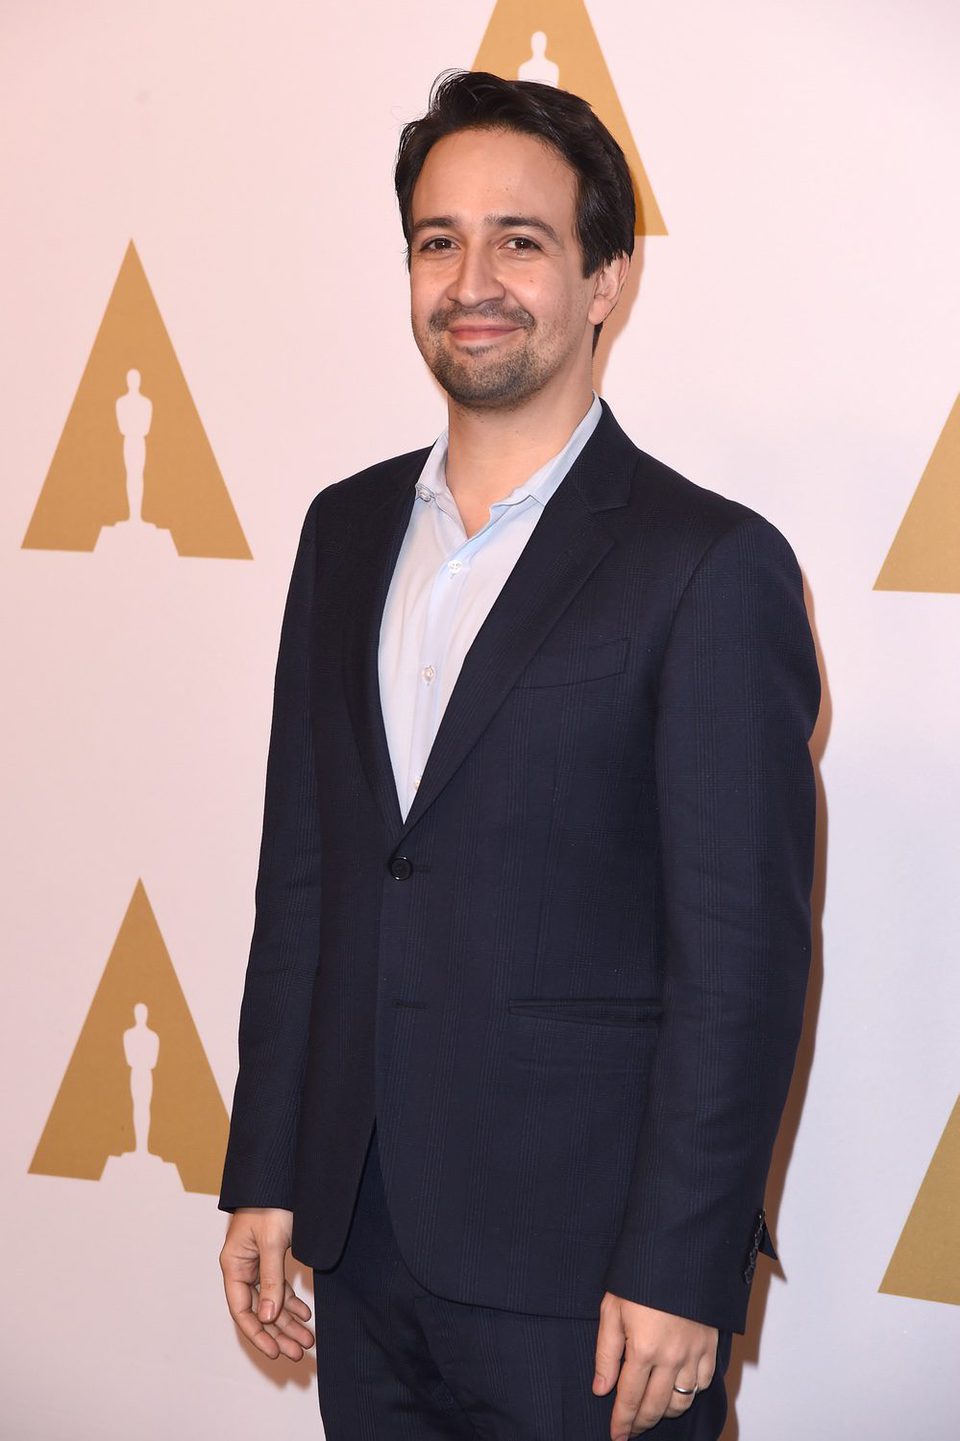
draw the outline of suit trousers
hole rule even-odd
[[[374,1131],[344,1251],[334,1269],[314,1272],[319,1400],[326,1441],[564,1441],[609,1441],[614,1394],[598,1398],[591,1392],[598,1320],[522,1314],[452,1301],[429,1292],[409,1272],[399,1252],[386,1205]],[[645,1434],[658,1441],[717,1441],[727,1415],[723,1376],[729,1357],[731,1334],[721,1333],[716,1376],[683,1417],[664,1420]]]

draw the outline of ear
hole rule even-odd
[[[630,257],[622,253],[598,268],[592,277],[593,295],[588,312],[588,321],[594,325],[604,323],[616,305],[628,277],[630,266]]]

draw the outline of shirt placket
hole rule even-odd
[[[431,507],[437,553],[445,557],[435,572],[430,592],[418,661],[409,774],[411,779],[408,806],[412,803],[439,725],[443,677],[450,641],[468,582],[471,558],[489,530],[489,523],[473,536],[466,538],[460,519],[449,513],[436,497]]]

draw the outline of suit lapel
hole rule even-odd
[[[363,769],[390,836],[399,829],[402,819],[383,720],[379,681],[379,632],[387,592],[412,509],[416,484],[429,450],[423,450],[403,459],[389,479],[388,494],[379,504],[359,517],[357,542],[354,549],[351,597],[343,644],[343,680],[345,696]]]
[[[638,455],[604,403],[604,413],[590,441],[547,504],[535,528],[470,647],[445,710],[412,805],[395,844],[417,823],[476,743],[517,680],[584,583],[615,542],[613,534],[595,513],[626,504],[630,491],[630,477]]]
[[[407,820],[402,819],[385,733],[379,685],[379,632],[386,595],[412,509],[415,485],[428,451],[415,452],[391,477],[388,497],[361,520],[351,611],[344,646],[344,687],[363,767],[395,847],[440,793],[481,735],[520,674],[539,649],[556,622],[616,540],[597,513],[626,504],[638,453],[604,404],[600,423],[570,472],[557,488],[469,649],[446,708]]]

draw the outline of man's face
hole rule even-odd
[[[557,151],[532,136],[509,131],[474,130],[448,135],[430,149],[412,194],[410,255],[411,315],[415,340],[432,373],[454,401],[468,409],[511,409],[582,366],[589,378],[593,331],[589,317],[596,290],[595,278],[584,278],[582,255],[575,233],[576,176]]]

